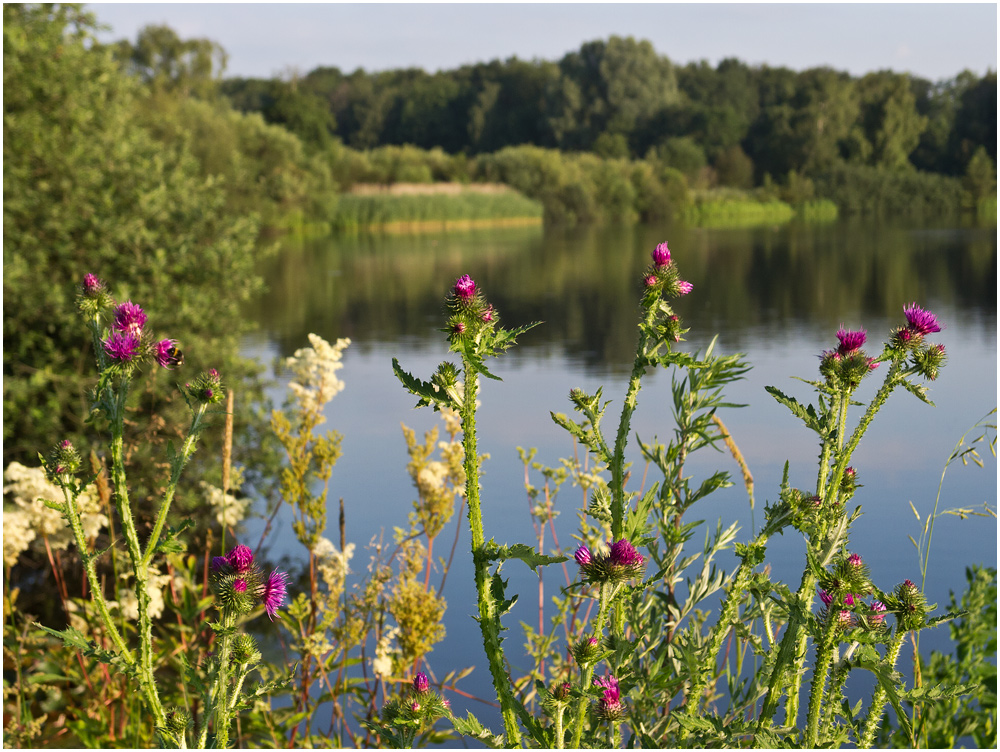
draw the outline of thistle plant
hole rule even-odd
[[[500,704],[507,744],[519,747],[522,739],[518,719],[530,727],[534,725],[526,710],[513,693],[503,654],[501,618],[514,603],[504,596],[504,582],[497,571],[490,573],[491,563],[519,557],[533,568],[549,560],[525,545],[499,546],[491,539],[487,542],[482,520],[476,428],[476,414],[480,375],[499,381],[487,368],[485,359],[497,356],[515,344],[516,338],[536,324],[508,331],[499,325],[499,313],[488,303],[472,278],[466,274],[456,281],[446,302],[449,318],[443,331],[448,335],[449,349],[461,356],[461,371],[449,362],[441,363],[430,382],[419,380],[403,370],[397,360],[393,358],[393,369],[404,386],[419,399],[417,406],[433,406],[435,410],[447,408],[457,411],[461,418],[466,484],[465,495],[472,541],[472,553],[478,600],[478,619],[492,679]]]
[[[131,608],[124,590],[119,592],[118,602],[109,601],[97,571],[98,562],[109,552],[116,557],[116,540],[103,550],[94,550],[94,513],[88,500],[99,473],[84,475],[81,457],[71,442],[63,441],[41,458],[49,479],[61,492],[62,500],[47,499],[44,505],[64,516],[78,548],[95,613],[111,647],[102,647],[73,626],[60,633],[41,626],[84,654],[114,668],[134,683],[162,745],[186,748],[189,710],[165,707],[157,685],[152,623],[163,606],[153,600],[159,593],[160,568],[165,554],[183,551],[177,531],[166,526],[182,470],[194,452],[210,410],[226,398],[221,376],[213,368],[185,384],[180,390],[191,411],[191,424],[178,451],[168,445],[167,463],[169,474],[147,539],[140,541],[126,473],[124,430],[131,381],[150,362],[171,370],[183,364],[183,356],[174,339],[154,337],[147,325],[149,317],[141,306],[129,300],[117,305],[103,281],[87,273],[79,290],[78,304],[90,332],[98,369],[98,381],[94,390],[90,421],[105,425],[109,433],[111,489],[117,524],[125,543],[134,600]],[[228,721],[237,706],[237,697],[227,694],[228,654],[237,610],[249,607],[255,599],[262,599],[271,614],[285,595],[282,576],[274,574],[265,580],[243,579],[231,583],[223,624],[225,656],[220,659],[220,677],[206,710],[216,718],[217,739],[224,745],[228,738]],[[111,611],[115,606],[124,612],[133,607],[138,637],[137,649],[130,646]],[[207,720],[198,741],[204,745]]]

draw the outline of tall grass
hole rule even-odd
[[[345,194],[340,197],[331,224],[336,231],[354,231],[366,229],[386,231],[433,229],[451,229],[492,224],[542,222],[543,209],[542,204],[513,191],[489,193],[463,191],[456,194],[395,194],[383,193],[371,195]]]

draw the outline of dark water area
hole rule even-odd
[[[764,501],[776,499],[784,462],[789,461],[792,486],[814,487],[818,446],[815,436],[763,390],[771,384],[805,402],[815,401],[811,387],[792,378],[818,379],[818,354],[835,346],[838,326],[867,329],[871,355],[903,319],[903,306],[913,301],[935,312],[945,329],[932,340],[946,345],[949,361],[929,390],[933,408],[901,390],[894,393],[853,456],[861,484],[854,500],[865,512],[852,529],[851,549],[866,558],[876,583],[887,590],[906,578],[920,582],[917,552],[907,536],[919,537],[921,520],[933,509],[944,464],[961,436],[997,404],[997,229],[840,222],[731,230],[646,225],[574,229],[524,228],[439,235],[342,237],[287,243],[264,271],[270,290],[248,314],[261,324],[258,334],[244,342],[244,354],[271,363],[307,345],[310,331],[329,340],[351,337],[339,375],[347,386],[328,407],[326,427],[344,433],[343,454],[331,478],[329,499],[345,498],[348,541],[357,544],[352,570],[366,572],[368,541],[404,525],[416,492],[409,477],[401,421],[421,434],[439,422],[436,413],[418,409],[392,373],[391,358],[425,380],[448,354],[443,333],[443,299],[459,274],[471,274],[509,327],[543,321],[490,368],[504,381],[483,384],[478,422],[480,451],[490,453],[482,479],[485,532],[501,543],[535,543],[518,447],[538,447],[536,459],[551,467],[574,452],[570,437],[550,419],[549,411],[572,413],[567,394],[575,386],[591,392],[603,384],[611,432],[616,423],[634,351],[641,275],[657,242],[667,241],[682,275],[695,289],[674,306],[689,331],[682,349],[702,352],[717,334],[717,352],[743,354],[753,370],[726,391],[729,401],[748,405],[720,412],[755,477],[756,510],[752,510],[730,455],[704,451],[688,465],[693,485],[719,468],[730,472],[737,484],[702,501],[688,514],[714,532],[717,520],[742,527],[736,540],[746,542],[762,522]],[[438,541],[447,546],[461,524],[456,561],[445,588],[447,637],[428,658],[437,676],[469,665],[476,670],[458,686],[477,697],[495,698],[474,620],[475,598],[466,521],[455,517]],[[997,523],[993,517],[941,517],[935,529],[926,589],[929,601],[943,606],[965,587],[965,567],[973,563],[997,566]],[[633,438],[669,440],[672,431],[670,374],[658,371],[645,377],[632,427],[633,490],[639,489],[643,467]],[[942,487],[941,508],[997,506],[996,459],[983,447],[985,467],[951,465]],[[538,578],[517,561],[503,568],[520,600],[506,619],[508,653],[515,672],[526,667],[520,621],[537,626]],[[771,541],[766,555],[775,577],[797,587],[806,549],[800,536],[787,534]],[[582,493],[567,486],[557,503],[559,541],[570,550]],[[303,557],[287,517],[279,515],[269,555]],[[500,716],[484,704],[455,695],[450,698],[457,714],[469,709],[496,731]],[[951,651],[946,626],[922,633],[921,650]],[[558,594],[563,571],[554,567],[546,574],[545,599]],[[868,401],[882,381],[877,372],[859,389],[857,400]],[[289,377],[279,371],[272,398],[280,404]],[[852,677],[847,694],[856,699],[871,693]],[[326,537],[338,542],[335,508]],[[251,523],[249,537],[256,541],[261,526]],[[704,542],[704,530],[690,542],[697,548]],[[736,559],[730,555],[721,562],[730,571]]]

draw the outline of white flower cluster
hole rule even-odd
[[[386,629],[383,633],[377,644],[375,654],[371,662],[372,670],[375,675],[384,678],[390,677],[392,673],[393,661],[393,657],[396,651],[392,648],[392,641],[396,638],[400,631],[398,627],[393,626]]]
[[[338,597],[344,590],[346,577],[350,573],[349,562],[354,554],[355,547],[354,543],[348,543],[343,552],[339,551],[331,541],[324,537],[320,537],[313,551],[316,558],[320,574],[326,583],[330,592]]]
[[[38,537],[47,538],[51,549],[65,550],[73,541],[72,530],[60,512],[45,505],[43,501],[64,502],[63,491],[48,480],[43,468],[29,468],[17,462],[12,462],[4,472],[4,493],[11,495],[16,506],[4,510],[3,523],[4,563],[10,567],[16,562],[18,556],[32,545],[39,545]],[[85,491],[76,499],[84,534],[88,540],[92,540],[108,522],[107,516],[101,512],[98,499],[93,495]]]
[[[171,578],[170,574],[161,574],[156,567],[151,567],[147,576],[146,591],[150,598],[149,613],[151,618],[156,619],[162,614],[165,604],[163,592],[164,587],[170,582]],[[122,588],[119,592],[119,604],[122,614],[126,619],[134,621],[139,618],[138,601],[134,588]],[[131,572],[123,573],[122,578],[131,578]]]
[[[206,500],[211,507],[220,525],[228,527],[234,526],[245,518],[247,507],[251,504],[251,499],[247,498],[240,499],[205,481],[200,482]],[[233,490],[240,486],[236,483]]]
[[[416,481],[419,490],[422,495],[426,497],[442,491],[446,479],[449,471],[448,466],[439,461],[430,461],[419,471]]]
[[[312,347],[298,349],[292,357],[286,359],[286,367],[293,372],[294,378],[289,387],[299,404],[300,410],[304,413],[321,413],[324,405],[344,388],[344,382],[337,378],[336,373],[343,365],[341,361],[342,353],[350,345],[350,339],[344,338],[338,339],[335,345],[331,345],[318,335],[312,333],[308,335]]]

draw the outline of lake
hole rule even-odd
[[[490,453],[482,478],[485,531],[500,543],[535,542],[517,447],[538,447],[536,459],[551,467],[574,452],[571,440],[550,418],[549,411],[572,413],[568,390],[603,387],[613,434],[634,352],[641,274],[655,245],[665,240],[693,292],[674,306],[689,331],[682,349],[703,351],[716,334],[718,353],[743,353],[753,370],[727,390],[728,400],[748,406],[720,412],[755,478],[756,511],[751,511],[734,462],[729,455],[703,451],[688,467],[694,484],[717,469],[728,470],[738,483],[694,507],[687,519],[741,523],[740,541],[748,541],[763,518],[763,502],[776,499],[783,466],[789,460],[792,486],[814,488],[818,447],[815,437],[763,390],[771,384],[807,403],[815,398],[810,387],[790,377],[817,379],[818,354],[835,346],[838,326],[867,329],[870,354],[876,354],[910,301],[935,312],[945,328],[931,340],[947,345],[948,363],[930,389],[931,408],[900,389],[890,399],[853,456],[862,486],[853,500],[866,512],[853,527],[851,547],[870,564],[874,581],[887,590],[906,578],[920,582],[917,552],[907,536],[921,533],[909,502],[924,516],[932,509],[944,463],[962,435],[997,404],[996,229],[843,221],[831,224],[723,230],[664,225],[564,229],[538,227],[413,236],[364,235],[288,242],[263,271],[270,290],[250,311],[260,330],[244,342],[243,353],[269,363],[307,345],[310,331],[328,340],[351,337],[340,375],[347,387],[328,407],[326,427],[344,433],[343,454],[330,481],[330,500],[345,499],[348,540],[358,546],[352,569],[364,573],[369,558],[363,547],[377,535],[391,543],[393,526],[404,526],[416,494],[405,468],[408,460],[400,422],[421,433],[440,421],[432,410],[413,410],[415,398],[404,391],[391,370],[393,356],[414,375],[427,380],[439,362],[450,359],[443,333],[443,300],[457,276],[471,274],[508,327],[543,321],[491,367],[503,382],[484,381],[478,420],[480,451]],[[456,516],[437,542],[435,554],[447,555],[457,522],[463,526],[453,571],[446,582],[448,636],[428,658],[437,676],[465,666],[477,667],[459,686],[480,697],[495,697],[479,639],[466,519]],[[968,564],[997,565],[996,519],[944,517],[936,524],[926,591],[930,602],[947,606],[949,590],[962,591]],[[633,437],[670,439],[670,374],[658,370],[645,378],[632,428],[633,491],[643,473]],[[944,481],[941,508],[996,506],[996,461],[984,447],[985,468],[953,464]],[[506,618],[509,658],[518,669],[521,620],[537,625],[537,580],[527,567],[513,561],[503,569],[521,600]],[[796,587],[802,571],[804,541],[788,533],[772,541],[766,556],[777,577]],[[580,491],[566,489],[558,502],[560,542],[571,550]],[[286,516],[279,515],[277,534],[270,535],[271,558],[302,555]],[[451,696],[456,714],[469,708],[495,731],[500,730],[499,715],[480,703]],[[948,650],[947,627],[923,633],[922,649]],[[878,372],[861,386],[857,399],[868,401],[882,380]],[[548,575],[546,597],[557,594],[562,571]],[[279,371],[273,397],[279,404],[289,377]],[[334,506],[327,535],[338,542]],[[249,539],[256,541],[261,526],[251,523]],[[703,531],[690,543],[701,547]]]

